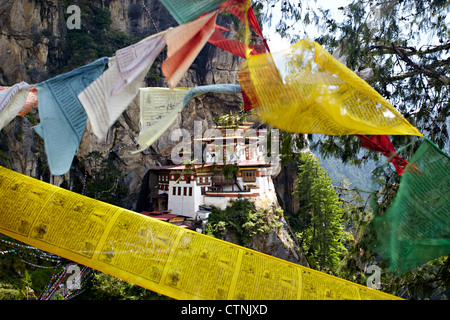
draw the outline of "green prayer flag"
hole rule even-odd
[[[205,13],[217,8],[217,7],[227,0],[160,0],[166,8],[174,18],[180,25],[195,19]]]
[[[384,216],[374,218],[374,225],[378,240],[374,250],[384,258],[390,260],[390,269],[395,270],[402,273],[445,255],[450,254],[450,157],[430,141],[425,139],[410,161],[401,178],[399,189],[393,202],[388,208]]]

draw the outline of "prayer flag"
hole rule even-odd
[[[23,116],[27,114],[33,108],[37,106],[38,104],[38,97],[37,90],[38,89],[34,88],[30,90],[29,90],[26,101],[24,105],[21,109],[17,115],[19,116]]]
[[[21,82],[16,84],[10,87],[1,87],[0,90],[0,112],[5,109],[8,104],[12,101],[16,94],[20,91],[25,90],[27,91],[33,89],[34,87],[25,82]]]
[[[366,82],[327,52],[317,43],[309,39],[305,39],[293,45],[289,49],[273,54],[263,54],[250,56],[244,62],[239,75],[239,79],[241,86],[252,106],[256,108],[258,116],[268,124],[285,131],[299,133],[316,133],[332,135],[368,134],[388,134],[424,136],[407,121],[397,110]]]
[[[25,82],[21,82],[10,87],[0,87],[0,130],[6,125],[12,121],[17,115],[23,115],[27,113],[31,108],[37,105],[36,87]]]
[[[235,39],[228,39],[224,34],[224,32],[233,33],[238,33],[225,27],[216,25],[215,31],[211,36],[209,40],[210,43],[220,48],[245,59],[247,54],[246,50],[249,49],[249,54],[258,54],[270,52],[267,42],[262,33],[261,29],[254,13],[250,6],[246,7],[246,0],[229,0],[220,6],[220,11],[225,11],[234,15],[240,19],[245,24],[251,29],[257,34],[257,37],[252,37],[263,42],[259,44],[248,44],[248,48],[245,47],[245,43]]]
[[[168,80],[170,89],[176,86],[206,43],[214,31],[217,12],[214,12],[201,17],[196,20],[189,22],[167,31],[164,36],[164,39],[167,44],[167,58],[162,65],[162,71]]]
[[[10,101],[0,113],[0,130],[2,129],[8,124],[16,117],[18,113],[23,107],[25,105],[28,94],[28,90],[20,90],[14,95]]]
[[[143,71],[150,68],[156,58],[160,53],[166,44],[164,41],[164,36],[167,31],[165,31],[146,38],[130,46],[117,50],[115,54],[118,71],[118,78],[116,84],[112,90],[112,94],[115,95],[127,85],[131,83],[142,75]]]
[[[196,1],[188,0],[160,0],[173,17],[180,25],[186,23],[199,17],[205,13],[217,8],[221,4],[227,0],[194,0]]]
[[[390,260],[390,268],[401,273],[450,253],[450,157],[430,141],[425,139],[411,159],[401,177],[399,189],[393,202],[383,216],[376,217],[373,221],[378,240],[373,250],[384,258]],[[421,174],[417,174],[417,167]]]
[[[217,84],[215,85],[209,85],[201,86],[189,89],[187,88],[177,88],[173,89],[163,88],[140,88],[140,107],[141,112],[140,119],[141,133],[138,139],[138,143],[141,148],[133,153],[141,152],[146,149],[151,145],[171,126],[190,99],[194,98],[207,93],[236,94],[241,92],[239,85],[225,84]]]
[[[148,88],[140,88],[140,120],[141,132],[137,141],[140,147],[140,149],[132,153],[137,153],[146,149],[158,139],[174,122],[184,107],[184,98],[189,89],[185,88],[177,88],[173,89],[165,88],[157,88],[150,87]]]
[[[101,75],[109,59],[104,57],[93,62],[64,74],[59,75],[44,82],[37,84],[39,105],[38,105],[41,123],[35,127],[35,131],[44,139],[45,148],[51,173],[54,175],[60,175],[64,174],[69,170],[83,134],[87,118],[87,115],[77,96],[82,91],[90,84]]]
[[[101,140],[105,137],[109,129],[125,110],[137,95],[148,72],[156,57],[161,51],[165,45],[162,33],[156,35],[143,40],[137,44],[117,51],[116,56],[110,59],[107,70],[96,80],[85,89],[78,96],[87,114],[95,135]],[[120,89],[113,95],[114,88]]]
[[[369,138],[363,135],[355,135],[364,142],[360,146],[370,150],[375,151],[382,153],[386,157],[387,157],[389,162],[393,164],[398,174],[401,175],[403,172],[408,162],[397,155],[394,147],[391,141],[387,135],[374,135]]]

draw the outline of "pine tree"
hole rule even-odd
[[[312,155],[308,153],[300,153],[297,158],[298,168],[298,184],[295,193],[300,203],[300,208],[296,216],[290,218],[291,223],[292,222],[294,230],[298,231],[298,237],[304,251],[312,267],[323,271],[334,272],[336,271],[345,249],[342,243],[343,235],[343,222],[342,215],[343,211],[339,203],[339,199],[332,185],[331,180],[316,158]]]

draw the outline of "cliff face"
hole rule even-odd
[[[13,170],[44,181],[71,189],[96,167],[85,161],[90,152],[97,151],[114,162],[122,174],[122,183],[128,190],[121,206],[137,211],[148,193],[148,171],[153,166],[167,164],[169,154],[164,151],[178,143],[170,140],[172,130],[179,128],[186,129],[193,133],[194,122],[200,121],[204,129],[214,127],[213,119],[224,111],[238,111],[243,100],[240,95],[207,94],[190,101],[183,111],[176,124],[145,152],[131,154],[136,148],[135,142],[139,134],[139,94],[134,100],[112,128],[104,141],[98,141],[92,132],[89,121],[71,169],[68,173],[62,176],[52,176],[48,168],[43,141],[31,128],[39,122],[39,113],[37,107],[24,117],[18,117],[0,131],[0,164]],[[79,4],[81,9],[81,25],[92,8],[87,6],[88,1],[75,1],[71,2],[54,0],[0,0],[0,85],[10,85],[23,81],[33,84],[48,79],[67,64],[67,37],[69,32],[66,24],[67,14],[64,9],[71,4]],[[108,9],[111,15],[111,28],[140,39],[178,25],[159,1],[144,1],[145,8],[141,1],[123,0],[106,0],[96,2],[97,8]],[[237,72],[241,63],[241,59],[207,43],[179,84],[182,88],[202,85],[224,83],[237,84]],[[159,72],[163,58],[159,57],[155,63],[154,71]],[[148,86],[153,79],[149,79],[142,86]]]
[[[106,152],[115,148],[126,147],[114,152],[114,162],[123,173],[124,183],[128,189],[128,196],[124,204],[128,208],[135,209],[144,177],[149,168],[166,160],[160,153],[170,146],[177,143],[170,140],[171,131],[176,128],[184,128],[193,131],[194,121],[201,121],[204,129],[213,126],[213,118],[217,116],[224,110],[238,110],[241,99],[237,96],[210,94],[191,101],[184,110],[177,123],[147,151],[136,155],[129,153],[136,148],[134,142],[139,134],[139,96],[134,100],[111,130],[105,141],[97,141],[88,123],[71,172],[63,176],[51,176],[46,165],[46,159],[43,141],[33,132],[32,127],[39,122],[38,110],[33,110],[27,117],[18,117],[0,132],[0,164],[39,179],[59,185],[65,180],[70,186],[74,177],[82,178],[84,173],[77,164],[82,162],[91,151]],[[55,0],[41,1],[19,1],[10,0],[0,2],[0,85],[10,85],[22,81],[36,83],[50,78],[54,72],[62,67],[67,60],[65,53],[67,46],[66,37],[68,33],[65,10],[60,1]],[[177,25],[160,1],[145,1],[145,7],[139,2],[119,0],[103,1],[99,6],[109,9],[111,16],[111,29],[135,36],[139,39]],[[207,44],[179,85],[189,87],[199,85],[219,83],[237,83],[237,72],[240,63],[239,58]],[[81,24],[83,24],[84,11],[90,11],[81,5]],[[155,63],[155,70],[160,70],[161,59]],[[88,172],[92,169],[87,165]]]
[[[8,0],[0,2],[0,54],[1,58],[0,81],[3,84],[12,84],[19,79],[24,81],[37,82],[44,80],[48,77],[48,62],[55,63],[63,53],[60,50],[61,40],[66,36],[65,22],[62,18],[63,14],[57,0],[49,1],[20,1]]]

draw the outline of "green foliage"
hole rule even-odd
[[[43,293],[52,276],[55,271],[55,263],[44,261],[35,256],[41,254],[40,250],[23,248],[7,244],[0,242],[0,251],[5,251],[14,250],[16,251],[0,255],[0,300],[18,300],[35,299]],[[14,239],[0,234],[1,239],[15,243],[22,244]],[[38,265],[43,267],[41,268],[32,265]],[[29,264],[25,263],[24,258]]]
[[[233,111],[227,112],[226,110],[222,110],[222,114],[219,116],[214,118],[213,121],[219,126],[224,126],[233,128],[237,128],[241,124],[247,121],[247,119],[252,113],[252,111],[245,111],[242,109],[237,112],[233,114]]]
[[[288,218],[294,231],[310,264],[314,268],[324,271],[332,272],[336,270],[346,250],[343,244],[344,233],[343,232],[343,211],[336,193],[332,186],[332,182],[320,165],[315,157],[308,153],[300,153],[297,158],[298,164],[298,185],[294,193],[300,203],[299,211],[295,215]]]
[[[86,176],[85,195],[101,201],[116,205],[120,205],[127,193],[127,188],[121,185],[120,181],[121,181],[122,174],[118,167],[115,165],[114,161],[109,158],[105,158],[99,151],[93,151],[87,155],[85,161],[91,169],[90,175]]]
[[[170,298],[151,291],[133,284],[100,272],[95,272],[91,280],[91,284],[87,293],[83,294],[83,299],[88,300],[169,300]]]
[[[276,210],[276,216],[271,213],[271,209],[261,210],[255,210],[252,202],[247,199],[239,198],[238,200],[234,201],[224,210],[214,208],[212,213],[208,216],[208,223],[206,227],[206,234],[218,238],[225,238],[236,241],[234,242],[245,247],[251,247],[252,241],[255,236],[259,234],[264,234],[275,228],[280,227],[275,218],[282,215],[282,212]]]
[[[131,36],[117,30],[111,30],[111,13],[107,8],[99,7],[99,5],[91,1],[75,1],[75,3],[62,3],[64,13],[68,5],[75,4],[80,7],[81,15],[81,29],[68,29],[65,41],[65,55],[67,62],[62,68],[54,71],[57,74],[71,70],[91,62],[101,57],[107,56],[108,57],[113,56],[114,52],[119,49],[132,44],[139,40],[135,37]],[[66,20],[70,14],[66,14]]]
[[[0,283],[0,300],[20,300],[21,296],[20,291],[12,286],[14,285],[8,284]]]

